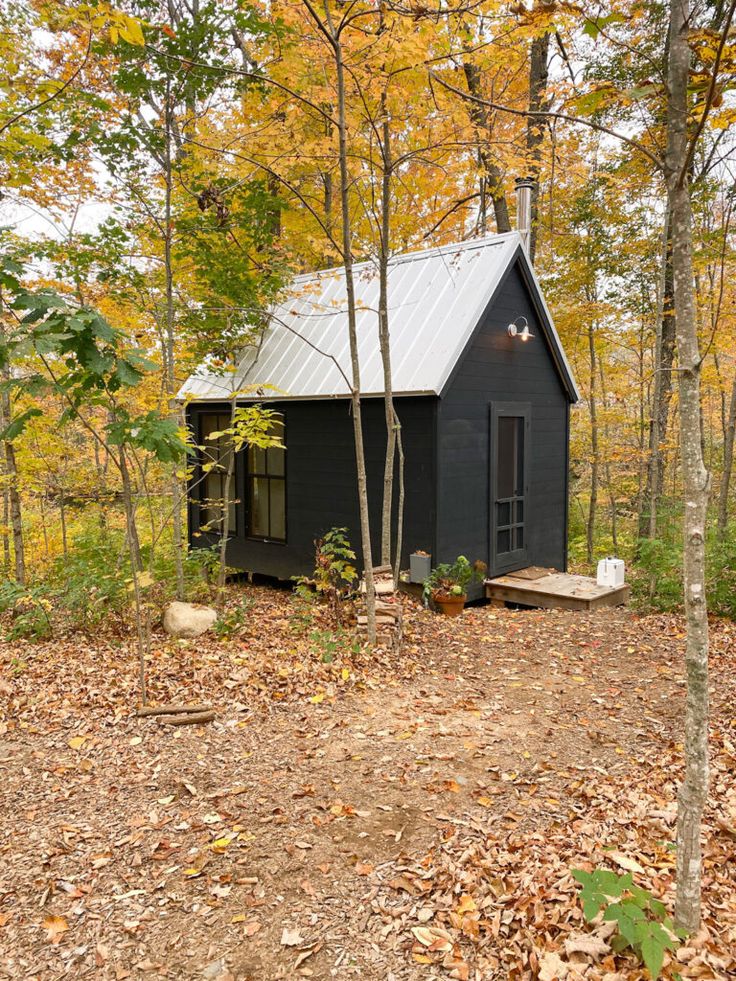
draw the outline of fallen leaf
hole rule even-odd
[[[451,935],[446,931],[437,927],[413,927],[412,932],[419,943],[428,948],[434,951],[448,951],[452,949],[453,944]]]
[[[567,937],[564,942],[565,951],[568,955],[574,953],[579,952],[597,958],[604,956],[609,953],[611,949],[609,945],[599,937],[591,934],[580,934]]]
[[[303,943],[303,939],[298,928],[292,928],[284,927],[281,937],[280,943],[285,946],[298,946]]]
[[[607,853],[608,857],[615,863],[627,871],[645,874],[645,869],[635,860],[619,851],[612,851]]]
[[[456,910],[458,914],[463,914],[469,912],[475,911],[477,907],[475,902],[471,896],[467,894],[463,894],[461,897],[460,902]]]
[[[296,960],[294,964],[294,969],[296,969],[305,961],[314,954],[316,948],[312,947],[299,953]]]
[[[59,943],[62,935],[70,929],[67,921],[63,916],[49,915],[43,921],[43,926],[47,933],[47,938],[51,943],[55,944]]]
[[[546,952],[541,958],[539,964],[539,981],[563,981],[567,978],[569,971],[569,965],[562,960],[556,952]]]

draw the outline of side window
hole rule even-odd
[[[286,542],[286,456],[284,448],[273,448],[263,449],[249,446],[247,454],[246,495],[246,534],[250,537],[269,541]],[[285,445],[285,426],[283,414],[276,414],[273,421],[274,428]]]
[[[199,498],[199,525],[200,531],[219,534],[223,523],[226,477],[232,454],[229,438],[224,435],[213,440],[211,434],[226,429],[230,424],[230,413],[212,413],[201,414],[200,421],[199,443],[203,447],[201,460],[202,480]],[[237,511],[234,497],[236,493],[236,483],[234,473],[230,483],[230,494],[228,527],[230,535],[237,531]]]

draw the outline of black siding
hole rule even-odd
[[[244,535],[243,504],[238,504],[238,528],[228,548],[229,563],[236,568],[281,578],[310,573],[314,564],[314,540],[333,526],[346,526],[360,559],[360,531],[352,418],[348,399],[269,403],[270,407],[284,413],[286,429],[287,544],[247,540]],[[396,404],[402,427],[405,455],[406,499],[402,566],[407,566],[409,553],[420,547],[432,552],[435,521],[435,438],[436,398],[397,398]],[[386,439],[383,401],[369,398],[362,403],[365,450],[368,474],[374,565],[380,560],[380,522]],[[190,503],[189,514],[190,540],[193,545],[214,543],[214,536],[197,534],[198,507]],[[199,414],[222,409],[222,404],[194,404],[187,408],[188,419],[197,435]],[[244,500],[245,479],[244,462],[240,454],[236,468],[237,497]],[[191,497],[196,499],[197,487],[191,487]],[[396,482],[394,504],[399,493]]]
[[[529,564],[565,569],[566,560],[568,399],[518,263],[511,268],[482,319],[474,337],[451,378],[439,406],[438,420],[437,507],[437,561],[450,561],[460,554],[490,562],[489,485],[490,404],[495,401],[531,404],[531,466],[527,532]],[[535,337],[527,342],[508,336],[506,326],[520,316],[525,316]]]

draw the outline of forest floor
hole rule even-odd
[[[672,904],[675,786],[680,774],[684,693],[682,620],[613,610],[590,614],[474,608],[455,620],[434,616],[407,599],[405,646],[400,656],[337,649],[332,663],[322,663],[326,635],[295,610],[286,592],[249,586],[255,601],[240,637],[174,642],[157,633],[149,671],[152,702],[211,702],[219,712],[215,724],[171,729],[137,716],[136,662],[132,644],[115,635],[0,645],[0,685],[4,715],[0,731],[0,978],[161,978],[260,981],[306,977],[398,981],[585,978],[618,981],[647,977],[634,958],[610,952],[608,930],[585,925],[571,868],[634,869],[636,880]],[[704,929],[685,943],[664,977],[736,978],[736,626],[713,623],[712,791],[705,832]]]

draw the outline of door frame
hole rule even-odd
[[[530,495],[531,443],[531,418],[532,408],[529,402],[494,402],[490,402],[489,455],[489,494],[488,498],[490,539],[489,546],[490,568],[489,573],[491,577],[522,568],[529,564]],[[496,511],[498,476],[496,463],[498,418],[508,416],[524,418],[524,436],[523,459],[524,483],[523,493],[524,501],[524,547],[510,553],[502,553],[505,557],[499,561],[497,550]]]

